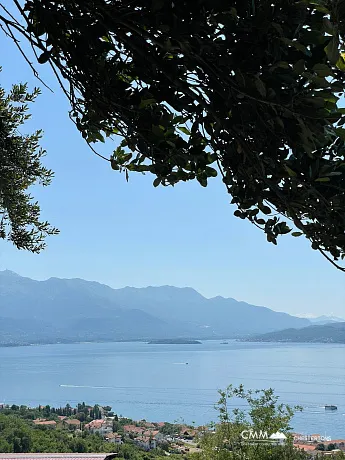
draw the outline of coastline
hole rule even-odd
[[[58,341],[15,343],[0,343],[0,348],[9,348],[32,347],[36,346],[59,345],[95,344],[118,343],[142,343],[150,345],[164,345],[173,344],[177,345],[190,344],[202,344],[202,342],[225,340],[222,338],[216,338],[201,338],[182,341],[171,339],[161,339],[163,340],[155,339],[153,340],[145,338],[110,340],[98,340],[88,341],[84,340],[74,341]],[[233,339],[226,338],[230,342],[261,344],[275,344],[283,346],[284,345],[298,345],[303,344],[316,345],[345,345],[345,342],[335,341],[301,341],[275,340],[277,341],[269,340],[251,340],[247,338],[231,338]]]

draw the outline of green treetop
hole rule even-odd
[[[28,113],[28,104],[34,101],[39,92],[36,87],[32,93],[28,92],[26,85],[20,84],[14,86],[7,95],[4,89],[0,87],[0,238],[9,240],[19,249],[24,249],[34,252],[40,252],[45,246],[44,240],[46,236],[57,233],[56,229],[40,219],[40,207],[33,199],[29,191],[30,187],[37,184],[45,186],[49,185],[53,176],[52,172],[44,167],[41,162],[45,152],[38,144],[41,137],[41,130],[29,135],[25,135],[21,133],[23,125],[31,117]]]

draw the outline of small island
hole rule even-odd
[[[196,340],[182,339],[156,339],[158,340],[153,340],[147,343],[150,344],[193,344],[202,344],[202,342]]]

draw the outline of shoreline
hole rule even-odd
[[[0,343],[0,348],[12,348],[29,347],[53,345],[70,345],[93,344],[120,343],[143,343],[149,345],[162,345],[173,344],[177,345],[194,344],[198,341],[200,345],[204,342],[225,340],[220,338],[213,338],[193,339],[193,343],[187,339],[184,341],[180,341],[172,339],[168,341],[164,339],[161,340],[141,338],[141,339],[111,340],[80,341],[60,342],[55,341],[42,343],[38,342],[29,343]],[[231,339],[227,338],[229,342],[261,344],[274,344],[283,346],[286,345],[301,345],[305,344],[312,345],[345,345],[345,342],[315,341],[263,341],[235,338]]]

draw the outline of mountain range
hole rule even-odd
[[[120,289],[113,289],[105,285],[80,279],[65,279],[53,278],[43,281],[36,281],[6,270],[0,272],[0,345],[17,344],[92,341],[144,340],[175,338],[233,338],[265,333],[290,328],[302,328],[312,324],[308,319],[296,317],[264,307],[256,306],[230,298],[216,297],[207,299],[192,288],[180,288],[169,286],[139,288],[127,287]]]

